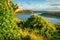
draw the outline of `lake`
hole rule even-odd
[[[40,16],[41,16],[40,14],[42,13],[36,13],[34,14],[17,14],[16,17],[22,20],[27,20],[31,15]],[[54,17],[48,16],[50,17],[46,16],[42,16],[43,18],[48,21],[54,24],[58,22],[60,22],[60,18],[58,17]]]

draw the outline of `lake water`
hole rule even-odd
[[[39,17],[41,13],[36,13],[34,14],[17,14],[16,17],[22,20],[27,20],[31,15],[35,15],[38,16],[39,14]],[[42,16],[44,19],[54,24],[58,22],[60,22],[60,18],[56,17],[54,17]]]

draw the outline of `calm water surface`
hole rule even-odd
[[[41,16],[38,14],[42,14],[40,13],[36,13],[34,14],[17,14],[16,17],[22,20],[26,20],[32,15],[36,15],[37,17],[37,15]],[[54,23],[60,22],[60,18],[56,17],[52,17],[42,16],[44,19],[50,22],[56,24]]]

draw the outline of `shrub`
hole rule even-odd
[[[45,20],[43,20],[45,19],[40,16],[36,16],[32,15],[29,19],[28,17],[28,20],[24,23],[23,28],[27,28],[38,30],[39,30],[38,34],[39,33],[45,37],[46,38],[48,39],[46,40],[51,40],[51,38],[56,30],[55,26],[47,21]],[[33,31],[34,31],[35,30],[33,30]]]
[[[17,28],[17,25],[16,22],[14,21],[15,14],[14,15],[13,8],[8,6],[8,4],[7,4],[7,0],[0,0],[0,40],[17,40],[19,37],[18,36],[20,36],[18,35],[18,31],[16,29]],[[9,0],[8,1],[9,1]]]
[[[56,23],[55,26],[57,30],[56,29],[56,34],[55,32],[52,38],[52,40],[60,40],[60,23]]]

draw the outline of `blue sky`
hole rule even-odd
[[[16,4],[18,4],[20,8],[27,10],[27,9],[34,10],[53,10],[51,9],[56,10],[58,10],[60,7],[60,0],[11,0]]]

